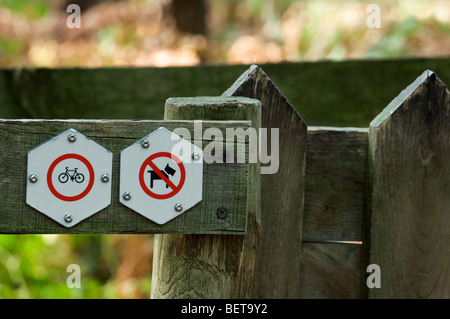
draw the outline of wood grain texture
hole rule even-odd
[[[120,151],[156,129],[163,126],[171,130],[182,127],[187,128],[191,133],[192,138],[199,137],[194,135],[193,121],[145,121],[45,120],[0,120],[0,233],[87,233],[92,234],[125,233],[221,233],[244,234],[246,229],[248,191],[248,164],[242,163],[223,164],[219,163],[204,163],[203,184],[203,200],[185,213],[163,225],[156,224],[119,203],[119,161]],[[112,196],[111,205],[71,228],[64,227],[25,204],[27,176],[27,152],[68,128],[74,128],[111,151],[113,155]],[[225,137],[227,128],[240,127],[249,128],[251,123],[244,121],[229,121],[225,122],[203,121],[202,126],[203,130],[213,127],[219,128]],[[217,208],[227,206],[232,213],[227,219],[219,219],[216,214]],[[204,146],[212,141],[208,140],[193,140]],[[241,148],[236,146],[240,141],[235,141],[237,153]],[[249,152],[246,145],[244,151]]]
[[[321,127],[308,127],[308,146],[306,160],[306,175],[303,229],[303,241],[362,241],[362,228],[365,211],[365,192],[364,188],[367,162],[367,143],[368,129]]]
[[[163,120],[164,104],[167,98],[173,96],[192,96],[220,94],[225,86],[235,79],[236,75],[245,70],[245,66],[239,66],[232,68],[221,66],[198,66],[194,67],[150,68],[121,67],[107,68],[62,68],[58,69],[32,68],[0,69],[0,118],[83,119],[130,119]]]
[[[146,68],[125,67],[103,68],[71,68],[49,69],[44,68],[28,69],[24,68],[0,69],[0,118],[121,119],[131,119],[162,120],[164,113],[163,106],[166,98],[181,96],[218,96],[235,81],[249,66],[243,65],[201,65],[192,67]],[[435,71],[445,83],[450,83],[450,58],[409,58],[382,60],[335,61],[265,64],[261,66],[309,125],[328,126],[346,126],[367,127],[372,119],[405,87],[427,68]]]
[[[255,296],[259,298],[298,298],[300,291],[300,280],[299,275],[302,234],[304,187],[305,183],[305,161],[307,142],[307,126],[300,116],[273,82],[262,69],[256,66],[252,66],[222,95],[227,96],[244,96],[260,100],[262,105],[261,127],[267,129],[267,140],[270,145],[272,129],[279,129],[279,138],[278,142],[279,152],[279,165],[277,173],[261,175],[261,193],[262,227],[261,243],[258,248],[257,261],[257,270],[255,274]]]
[[[327,243],[317,243],[303,242],[302,261],[300,270],[301,280],[301,298],[308,299],[355,299],[361,297],[361,271],[360,273],[361,248],[361,244]]]
[[[245,236],[225,235],[155,235],[151,298],[165,298],[169,299],[178,298],[208,298],[212,299],[227,298],[253,298],[254,291],[255,262],[260,233],[260,186],[259,163],[249,163],[248,180],[248,215],[247,232]],[[239,97],[201,97],[197,98],[176,98],[167,100],[165,113],[168,120],[192,119],[250,120],[257,130],[260,126],[261,103],[257,100]]]
[[[450,298],[450,163],[448,159],[450,152],[450,94],[444,85],[432,71],[425,71],[420,77],[397,96],[371,123],[369,133],[369,193],[368,210],[371,223],[370,234],[370,262],[379,265],[381,269],[381,288],[369,290],[369,298]]]

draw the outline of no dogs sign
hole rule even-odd
[[[139,141],[126,148],[121,152],[120,165],[120,202],[133,210],[158,224],[163,224],[176,217],[195,205],[202,200],[203,156],[201,149],[168,130],[161,127]]]
[[[146,159],[141,166],[139,174],[139,180],[141,187],[148,196],[157,199],[168,199],[176,195],[183,187],[186,176],[186,171],[183,162],[176,156],[168,152],[159,152],[153,154]]]

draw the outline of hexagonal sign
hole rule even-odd
[[[131,209],[158,224],[163,224],[185,212],[202,200],[203,160],[203,150],[165,128],[161,127],[142,139],[129,146],[121,152],[120,174],[120,202]]]
[[[69,129],[28,152],[27,173],[28,175],[26,197],[27,204],[66,227],[71,227],[110,205],[111,199],[112,153],[87,137],[73,129]]]

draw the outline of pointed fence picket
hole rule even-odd
[[[368,198],[368,209],[370,225],[370,262],[379,264],[382,274],[382,285],[380,289],[371,289],[368,297],[379,298],[450,298],[450,278],[448,274],[450,267],[450,139],[450,92],[432,71],[426,71],[409,86],[380,113],[370,124],[368,143],[368,173],[369,177]]]

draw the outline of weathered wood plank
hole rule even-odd
[[[0,118],[68,118],[91,119],[164,119],[162,106],[168,97],[185,96],[218,96],[235,81],[236,77],[244,72],[250,66],[240,65],[203,65],[194,67],[148,68],[73,68],[51,69],[0,69]],[[371,120],[389,103],[392,98],[412,81],[425,69],[433,69],[444,82],[450,82],[450,58],[412,58],[406,59],[351,61],[334,62],[330,61],[293,63],[267,64],[261,66],[298,111],[309,125],[346,126],[368,127]],[[387,86],[386,79],[391,79]]]
[[[247,232],[245,236],[205,235],[155,235],[151,298],[213,298],[249,298],[254,296],[253,285],[255,273],[255,262],[260,233],[260,192],[259,163],[249,163],[249,178],[248,217]],[[224,120],[251,120],[254,128],[258,129],[260,125],[261,104],[258,100],[239,97],[202,97],[198,98],[188,98],[168,99],[166,103],[166,116],[171,119],[201,119],[220,118]]]
[[[365,183],[367,156],[367,143],[368,129],[350,128],[316,127],[308,127],[308,145],[306,159],[306,175],[303,229],[303,241],[362,241],[362,228],[365,209],[365,192],[364,187]]]
[[[119,163],[120,151],[159,127],[163,126],[171,130],[182,127],[189,130],[194,143],[199,143],[205,146],[212,141],[208,138],[202,141],[204,130],[213,127],[218,129],[226,136],[226,128],[250,128],[250,121],[229,121],[225,122],[203,121],[201,136],[195,135],[193,121],[138,121],[76,120],[0,120],[0,233],[88,233],[93,234],[116,233],[221,233],[242,234],[246,232],[248,168],[248,163],[204,163],[203,184],[203,200],[184,214],[163,225],[156,224],[138,214],[119,203]],[[25,204],[27,163],[27,152],[31,149],[71,127],[77,130],[111,151],[113,155],[112,201],[110,206],[71,228],[67,229]],[[221,219],[216,216],[217,207],[226,206],[233,212],[227,219]],[[240,141],[235,140],[236,153],[242,149],[237,146]],[[247,144],[243,151],[248,152]]]
[[[399,94],[371,123],[369,133],[369,195],[368,207],[371,224],[370,235],[370,262],[381,267],[381,288],[369,290],[369,298],[450,298],[450,245],[450,163],[448,159],[450,152],[450,93],[432,71],[425,71],[418,79]]]
[[[364,208],[364,204],[360,199],[365,189],[359,187],[366,161],[362,159],[366,150],[366,139],[364,129],[343,129],[323,127],[309,127],[308,132],[308,140],[305,199],[305,214],[303,224],[303,236],[305,241],[332,241],[361,240],[361,220]],[[33,140],[36,145],[55,135],[64,128],[69,128],[69,124],[60,127],[62,121],[31,121],[37,126],[42,126],[35,130],[40,132],[42,138],[35,140],[28,139],[29,143],[27,147],[33,148]],[[133,132],[124,122],[124,126],[120,125],[114,131],[115,136],[129,139],[129,144],[134,139],[145,133],[145,129],[140,132]],[[93,121],[102,124],[84,128],[93,138],[103,126],[107,126],[108,121]],[[49,124],[53,125],[48,134],[43,133]],[[10,133],[13,136],[20,133],[14,130]],[[121,141],[122,146],[126,146],[127,142]],[[345,145],[351,146],[346,149],[340,147]],[[114,147],[115,142],[110,143],[110,147]],[[99,137],[102,142],[107,138]],[[204,129],[209,128],[206,123]],[[340,160],[336,162],[337,155]],[[7,201],[12,205],[12,201]],[[29,132],[25,134],[33,134]]]
[[[316,243],[304,242],[303,247],[300,272],[301,280],[301,298],[310,299],[352,299],[361,298],[361,272],[360,270],[361,244],[335,243]]]
[[[267,164],[261,162],[261,194],[262,228],[261,243],[258,248],[257,261],[257,269],[255,275],[255,298],[299,298],[299,273],[303,215],[305,175],[305,162],[307,142],[307,125],[283,94],[262,69],[256,66],[251,66],[223,95],[244,96],[260,100],[262,105],[261,122],[261,127],[267,130],[267,144],[272,155],[278,150],[277,159],[278,163],[277,170],[270,169],[268,174],[263,171]],[[278,130],[278,136],[273,134],[272,129]]]
[[[245,66],[228,67],[222,66],[198,66],[194,67],[150,68],[72,68],[50,69],[41,68],[35,69],[22,68],[8,69],[0,69],[0,118],[28,118],[129,119],[162,120],[164,112],[163,106],[167,98],[173,96],[186,96],[217,95],[239,74],[245,70]]]

